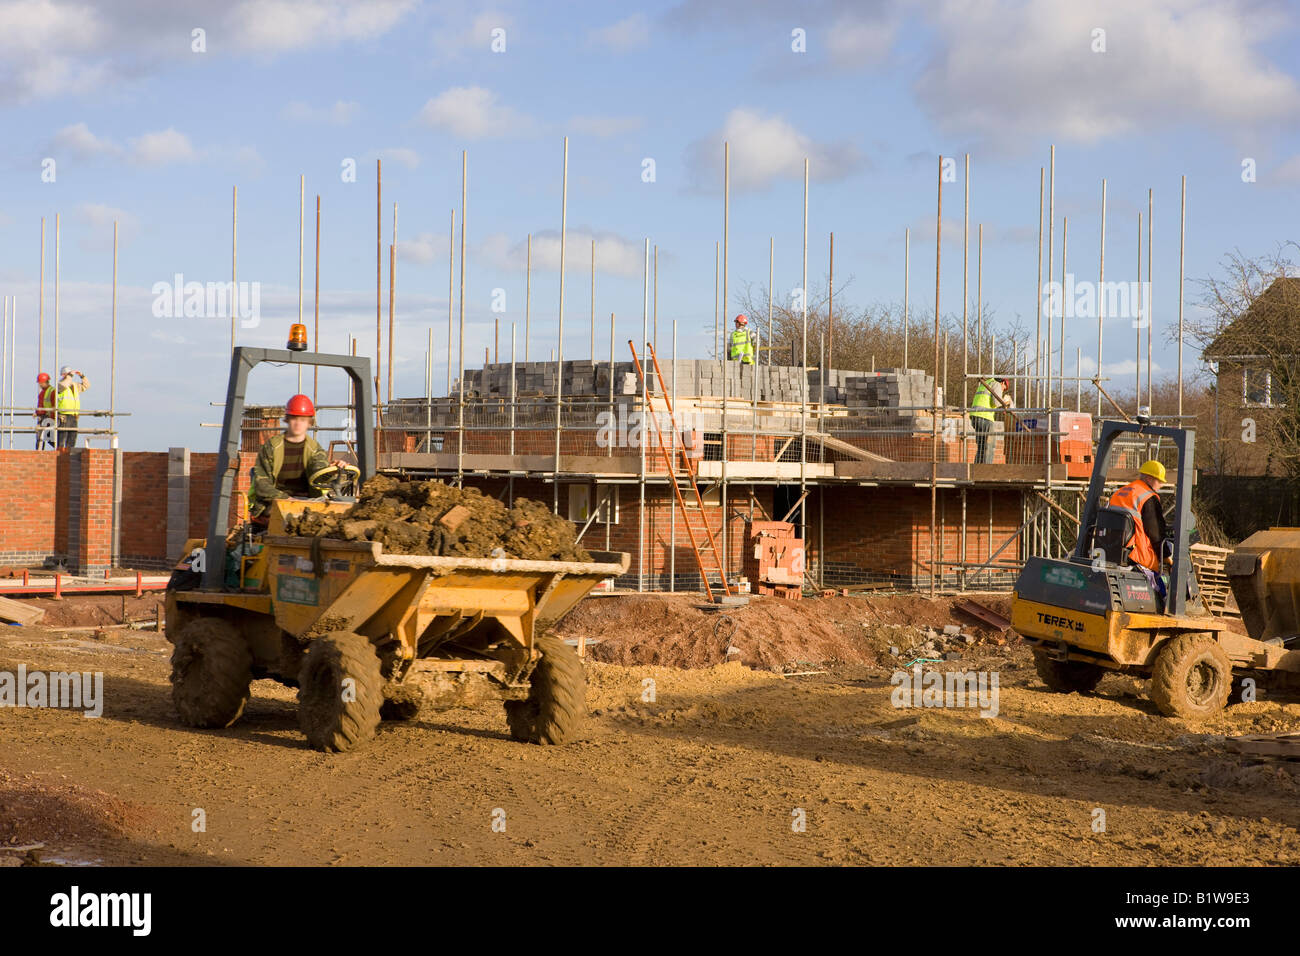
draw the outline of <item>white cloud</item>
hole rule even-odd
[[[598,273],[629,277],[641,277],[643,268],[643,242],[626,239],[613,233],[594,232],[589,229],[569,229],[566,234],[566,266],[567,270],[590,272],[591,243],[594,237],[596,244],[596,268]],[[527,239],[511,243],[508,237],[498,233],[485,238],[478,249],[494,267],[516,271],[525,270],[527,263]],[[534,272],[543,271],[558,272],[560,255],[560,236],[558,230],[548,230],[532,234],[532,267]]]
[[[81,159],[106,154],[112,155],[120,152],[120,147],[109,140],[95,135],[84,121],[64,127],[56,133],[50,144],[50,151],[55,153],[67,152]]]
[[[245,0],[232,4],[215,4],[208,0],[115,0],[111,3],[94,3],[87,0],[8,0],[0,3],[0,102],[23,102],[61,96],[95,93],[136,82],[179,61],[194,62],[190,32],[197,27],[206,30],[208,58],[253,53],[261,55],[375,39],[392,30],[417,5],[415,0]]]
[[[322,107],[315,107],[300,101],[293,101],[286,105],[281,114],[284,119],[296,122],[344,125],[349,124],[359,111],[359,104],[353,101],[338,100],[332,106]]]
[[[762,189],[779,179],[802,179],[804,158],[809,158],[810,178],[819,181],[831,181],[843,178],[863,164],[864,160],[857,148],[848,142],[817,143],[779,116],[766,116],[753,109],[737,108],[728,114],[721,129],[691,144],[687,156],[693,187],[720,191],[722,184],[723,142],[730,142],[731,186],[738,191]]]
[[[123,209],[100,203],[83,203],[76,208],[76,218],[87,227],[86,234],[81,240],[80,245],[82,249],[99,251],[112,249],[114,221],[118,223],[118,234],[119,246],[127,244],[135,235],[138,223],[135,217]]]
[[[119,226],[135,222],[134,216],[122,209],[104,204],[96,203],[82,203],[77,210],[78,217],[84,222],[93,226],[111,226],[115,219],[119,222]]]
[[[535,125],[530,118],[498,102],[497,95],[489,89],[475,86],[451,88],[426,102],[418,117],[421,122],[431,127],[448,129],[455,136],[465,139],[479,139],[523,134],[534,129]]]
[[[895,41],[900,22],[896,17],[862,19],[849,15],[838,20],[826,31],[825,42],[832,61],[839,67],[868,67],[879,66],[888,58]]]
[[[932,7],[938,48],[916,82],[916,96],[947,132],[980,136],[995,144],[1054,135],[1087,143],[1178,122],[1203,121],[1230,129],[1293,121],[1300,112],[1300,88],[1294,78],[1270,62],[1263,48],[1285,26],[1279,11],[1243,0],[1098,0],[1089,4],[1030,3],[1025,0],[964,0]],[[1104,26],[1106,52],[1093,52],[1093,30]]]
[[[242,0],[227,16],[236,46],[254,51],[275,52],[359,40],[371,40],[388,32],[416,5],[414,0]]]
[[[576,133],[602,137],[609,137],[621,135],[641,129],[644,125],[644,118],[639,116],[621,116],[581,115],[570,118],[566,127]]]
[[[400,261],[422,264],[447,259],[449,246],[449,236],[445,234],[436,235],[425,232],[411,238],[399,238],[397,245],[397,256]]]
[[[395,163],[414,170],[419,164],[419,157],[414,149],[402,147],[389,147],[367,154],[369,159],[379,158],[390,163]]]
[[[508,15],[494,11],[484,11],[476,14],[465,28],[457,29],[455,24],[464,21],[468,15],[465,11],[459,11],[446,18],[432,36],[432,45],[442,60],[459,58],[469,53],[490,51],[493,38],[492,31],[499,28],[506,31],[507,50],[510,49],[510,32],[515,21]]]
[[[187,136],[170,127],[165,130],[146,133],[130,141],[130,153],[132,161],[140,165],[163,165],[171,163],[192,161],[197,158],[197,154]]]
[[[649,21],[644,13],[637,12],[609,26],[591,30],[588,34],[588,42],[590,46],[606,48],[619,52],[626,51],[647,45],[650,39]]]

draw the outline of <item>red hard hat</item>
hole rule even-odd
[[[48,384],[50,380],[49,374],[42,372],[37,377],[38,384]]]
[[[310,398],[303,394],[296,394],[290,398],[286,404],[286,417],[293,416],[310,417],[314,416],[315,412],[314,406]]]
[[[735,317],[735,324],[740,326],[744,326],[748,324],[748,319],[744,314],[740,314]]]

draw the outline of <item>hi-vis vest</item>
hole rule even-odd
[[[38,396],[38,413],[43,413],[55,407],[55,390],[53,386],[47,385],[40,389]]]
[[[76,385],[69,387],[63,388],[58,391],[57,404],[60,413],[68,415],[79,415],[80,401],[79,396],[80,390]]]
[[[749,332],[746,328],[735,328],[730,336],[729,349],[729,359],[738,360],[745,364],[753,364],[754,358],[754,348]]]
[[[1123,509],[1130,514],[1134,522],[1134,535],[1125,545],[1130,548],[1130,556],[1133,561],[1153,571],[1159,571],[1159,562],[1152,543],[1149,538],[1144,527],[1141,515],[1142,507],[1150,497],[1157,494],[1140,478],[1118,489],[1109,500],[1109,506]]]
[[[985,379],[980,382],[972,400],[971,409],[969,413],[971,418],[983,418],[991,421],[994,417],[992,410],[994,406],[993,397],[989,388],[992,379]]]

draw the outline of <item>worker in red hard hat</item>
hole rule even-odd
[[[734,321],[735,327],[729,338],[728,358],[746,365],[753,365],[756,351],[756,345],[753,333],[748,327],[748,318],[743,314],[738,314]]]
[[[56,402],[55,389],[50,383],[50,374],[42,372],[37,375],[38,391],[35,415],[38,430],[36,434],[36,449],[41,450],[47,447],[55,448],[55,439],[53,429],[56,418]]]
[[[315,413],[311,398],[297,393],[288,400],[285,411],[285,431],[270,438],[261,446],[253,472],[253,482],[249,497],[250,516],[257,518],[264,516],[272,499],[296,497],[318,497],[319,493],[312,489],[308,480],[310,476],[330,466],[344,464],[339,461],[331,462],[325,450],[307,433]]]

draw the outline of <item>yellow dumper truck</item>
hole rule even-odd
[[[572,649],[548,632],[597,582],[626,572],[627,554],[596,552],[589,563],[384,553],[382,543],[287,535],[285,520],[305,509],[348,509],[358,482],[375,473],[369,358],[244,347],[234,349],[207,538],[191,542],[166,597],[166,636],[173,645],[173,699],[182,723],[196,727],[230,727],[243,713],[254,678],[269,678],[299,689],[299,723],[310,745],[324,751],[346,751],[373,737],[382,719],[408,719],[425,707],[432,709],[502,700],[512,738],[540,744],[561,744],[572,737],[584,712],[583,666]],[[341,368],[353,382],[357,466],[313,477],[322,498],[271,500],[268,526],[226,535],[248,372],[262,362]]]

